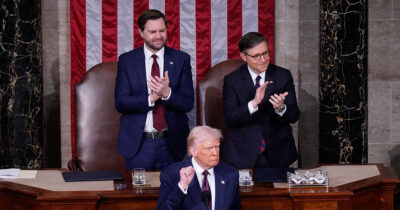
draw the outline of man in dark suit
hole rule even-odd
[[[222,210],[237,209],[241,209],[238,191],[238,183],[239,175],[238,170],[227,164],[219,161],[219,150],[221,134],[219,130],[206,126],[194,127],[190,133],[188,139],[188,155],[193,157],[180,162],[175,163],[163,170],[160,176],[161,183],[158,204],[158,209],[169,209],[173,210],[182,209]],[[209,191],[212,196],[207,196]]]
[[[157,10],[147,10],[140,15],[138,22],[141,36],[144,40],[144,46],[123,54],[119,57],[115,91],[115,107],[122,114],[120,120],[120,129],[117,148],[119,153],[124,156],[126,169],[143,168],[150,170],[160,170],[172,163],[182,159],[186,152],[186,138],[189,132],[187,113],[193,108],[194,98],[190,59],[188,54],[165,46],[167,39],[167,22],[163,13]]]
[[[262,34],[255,32],[249,32],[240,39],[239,44],[240,56],[246,63],[233,72],[225,76],[223,90],[223,106],[224,118],[228,128],[226,141],[224,145],[223,156],[223,160],[239,168],[286,168],[295,161],[298,157],[290,123],[295,123],[299,118],[300,112],[297,103],[295,90],[293,79],[289,70],[280,67],[269,63],[270,60],[267,40]]]

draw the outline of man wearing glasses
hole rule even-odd
[[[298,157],[294,140],[292,133],[291,123],[295,123],[299,118],[300,112],[297,103],[293,79],[289,70],[283,68],[270,63],[270,60],[267,40],[263,35],[257,32],[249,32],[240,39],[239,44],[240,56],[246,63],[228,75],[224,77],[223,96],[223,106],[224,118],[228,128],[226,141],[224,145],[223,154],[223,160],[233,165],[238,168],[288,168]]]

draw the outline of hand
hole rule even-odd
[[[261,104],[262,101],[265,95],[265,91],[269,82],[265,82],[265,83],[258,88],[257,88],[255,96],[253,100],[252,99],[252,104],[255,109],[259,104]]]
[[[160,97],[161,99],[161,95],[157,95],[156,93],[152,92],[150,95],[150,102],[153,103],[159,99]]]
[[[187,166],[189,167],[182,168],[180,171],[180,178],[179,185],[185,190],[187,189],[194,176],[194,172],[195,172],[193,167],[191,166]]]
[[[288,94],[288,92],[285,92],[282,94],[277,95],[279,94],[270,95],[272,96],[270,97],[269,101],[273,106],[273,107],[277,113],[284,105],[284,102],[286,97]]]
[[[168,71],[166,71],[163,79],[157,76],[156,77],[150,76],[150,78],[148,81],[148,85],[151,90],[156,94],[162,96],[163,98],[167,98],[171,90],[170,91],[169,83],[170,83],[168,75]]]

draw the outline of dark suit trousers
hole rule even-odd
[[[131,170],[134,168],[143,168],[147,170],[162,170],[169,165],[177,161],[172,155],[169,149],[167,139],[155,139],[143,137],[142,144],[139,149],[138,153],[132,158],[125,158],[125,166],[127,170]]]

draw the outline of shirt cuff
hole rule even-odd
[[[162,100],[168,100],[170,97],[172,93],[172,89],[170,87],[170,91],[169,94],[167,98],[162,97]]]
[[[155,103],[153,103],[155,102],[151,103],[150,96],[149,94],[148,99],[148,103],[149,107],[154,107]]]
[[[285,104],[284,105],[283,109],[282,109],[277,112],[276,110],[275,112],[282,117],[286,111],[286,107],[287,108]]]
[[[255,109],[254,106],[253,108],[252,101],[249,101],[248,103],[248,107],[250,114],[252,114],[256,112],[257,110],[258,112],[258,105]]]
[[[187,190],[188,189],[184,190],[179,183],[178,181],[178,186],[184,194],[187,194]]]

